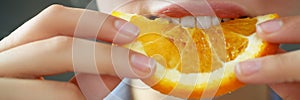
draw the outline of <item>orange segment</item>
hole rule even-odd
[[[170,23],[166,20],[158,18],[154,20],[150,20],[142,16],[133,14],[127,14],[120,12],[114,12],[113,15],[129,21],[139,27],[141,31],[137,41],[125,46],[126,47],[154,58],[158,63],[154,75],[147,79],[142,80],[154,89],[164,94],[170,95],[182,98],[196,98],[218,96],[235,90],[245,85],[237,79],[234,72],[234,67],[238,62],[275,53],[278,48],[278,44],[272,44],[264,41],[257,36],[255,32],[256,30],[256,24],[270,20],[279,17],[275,14],[272,14],[253,18],[237,19],[222,23],[221,23],[223,34],[216,34],[224,41],[213,45],[211,39],[215,37],[214,33],[206,33],[215,31],[208,31],[220,29],[220,27],[214,26],[208,29],[186,28]],[[202,95],[206,93],[216,93],[213,95]],[[226,53],[223,60],[222,52]]]
[[[167,61],[166,67],[169,68],[176,68],[180,62],[180,58],[179,51],[178,51],[176,46],[167,38],[166,38],[161,35],[154,33],[149,33],[144,35],[143,35],[138,38],[138,42],[139,41],[142,43],[143,47],[146,52],[148,56],[152,57],[153,56],[158,55],[162,56],[164,61]],[[162,61],[161,63],[163,63]],[[170,56],[171,55],[173,56]]]
[[[224,30],[226,45],[226,52],[227,54],[226,61],[230,61],[235,59],[240,53],[244,52],[244,49],[247,47],[248,43],[248,39],[244,37],[239,35],[236,33],[225,31]]]
[[[199,59],[200,62],[204,62],[200,64],[199,70],[189,70],[189,72],[211,72],[213,70],[211,64],[212,66],[212,52],[211,47],[210,47],[208,42],[208,38],[204,33],[202,30],[195,28],[191,29],[187,29],[190,31],[188,32],[192,34],[192,37],[194,43],[195,43],[197,50],[197,52]]]
[[[252,34],[256,31],[256,27],[257,19],[253,18],[252,19],[250,18],[245,18],[243,19],[238,19],[232,20],[222,23],[222,27],[224,32],[232,32],[237,33],[239,34],[248,36]]]

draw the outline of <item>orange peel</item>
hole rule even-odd
[[[154,20],[150,20],[142,16],[134,14],[128,14],[115,11],[111,15],[127,20],[140,28],[140,34],[135,42],[126,45],[125,47],[129,48],[134,51],[144,54],[155,59],[158,63],[154,75],[149,78],[142,80],[152,88],[164,94],[184,98],[208,98],[214,96],[219,96],[235,90],[245,85],[236,78],[234,71],[234,66],[239,62],[267,55],[276,53],[279,44],[268,43],[257,36],[256,31],[256,25],[263,22],[280,17],[276,14],[272,14],[250,18],[236,19],[220,23],[221,27],[215,26],[208,29],[188,28],[173,24],[166,20],[159,18]],[[214,35],[209,35],[212,30],[220,30],[220,27],[223,32],[219,39],[223,39],[224,43],[220,42],[220,47],[211,45],[212,40],[208,40]],[[203,95],[204,92],[209,93],[213,93],[213,95]]]

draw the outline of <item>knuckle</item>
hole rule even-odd
[[[46,7],[45,11],[51,13],[49,14],[54,14],[65,9],[65,7],[61,5],[56,4],[52,4],[54,5],[50,5],[47,9]]]
[[[279,54],[281,55],[275,55],[268,57],[269,58],[265,60],[265,63],[268,63],[269,71],[273,73],[269,73],[273,75],[271,76],[277,76],[278,80],[278,81],[282,81],[287,79],[289,78],[287,74],[291,72],[288,72],[291,70],[288,68],[291,63],[290,62],[291,57],[288,57],[290,56]],[[279,75],[278,73],[283,73]]]
[[[33,20],[33,23],[39,27],[43,27],[42,26],[46,27],[50,27],[52,25],[48,23],[51,23],[51,21],[55,20],[59,15],[60,14],[64,11],[65,7],[61,5],[55,4],[54,4],[50,6],[45,9],[34,18],[32,18],[36,20]]]
[[[56,51],[61,50],[65,50],[71,46],[73,39],[69,37],[63,36],[54,36],[56,37],[51,38],[47,41],[46,42],[48,48],[50,48],[50,50],[54,50]]]
[[[64,11],[65,7],[61,5],[55,4],[52,5],[48,7],[39,14],[40,18],[47,20],[54,19],[53,17],[55,17],[59,15],[60,13]]]
[[[278,55],[277,56],[273,56],[273,57],[277,63],[278,67],[285,65],[285,60],[286,58],[282,56]]]
[[[56,37],[52,37],[51,40],[55,42],[66,43],[68,43],[72,41],[72,38],[65,36],[54,36]]]
[[[288,69],[289,68],[285,66],[290,66],[293,62],[292,63],[293,59],[291,56],[285,54],[281,54],[279,55],[274,56],[275,59],[279,68],[281,68],[279,69],[284,71],[284,69]]]
[[[277,69],[278,70],[282,70],[282,68],[285,64],[286,63],[285,60],[286,58],[280,55],[273,55],[268,57],[266,57],[268,58],[264,60],[263,63],[266,64],[267,67],[271,67]]]

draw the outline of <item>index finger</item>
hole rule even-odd
[[[82,32],[78,35],[76,37],[84,38],[101,40],[109,42],[113,42],[119,44],[126,43],[131,41],[135,39],[139,32],[138,28],[124,20],[99,12],[95,11],[76,8],[72,8],[66,7],[59,5],[52,5],[30,20],[17,29],[13,32],[7,37],[3,39],[0,43],[0,52],[20,45],[39,40],[41,40],[61,35],[66,36],[74,36],[74,31],[75,33],[77,27],[81,27],[80,28],[79,32]]]
[[[291,16],[293,17],[288,17],[272,20],[262,23],[258,25],[258,34],[259,36],[267,41],[275,43],[294,43],[292,44],[300,43],[299,33],[300,29],[299,25],[300,21],[300,16]]]

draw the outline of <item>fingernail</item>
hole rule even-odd
[[[261,66],[261,61],[259,60],[248,60],[250,61],[246,61],[238,63],[235,68],[235,71],[237,75],[248,76],[254,74],[260,70]]]
[[[115,26],[118,30],[120,34],[118,35],[124,36],[126,38],[130,39],[134,38],[138,35],[140,30],[139,29],[139,28],[129,22],[122,20],[116,20],[114,24],[115,24]]]
[[[156,64],[156,61],[153,59],[140,54],[133,54],[131,57],[131,63],[132,63],[134,68],[143,73],[148,74],[153,70]]]
[[[262,24],[258,24],[257,28],[257,32],[260,33],[273,33],[279,31],[283,24],[282,20],[280,19],[276,19],[274,20],[273,20],[261,23]]]

